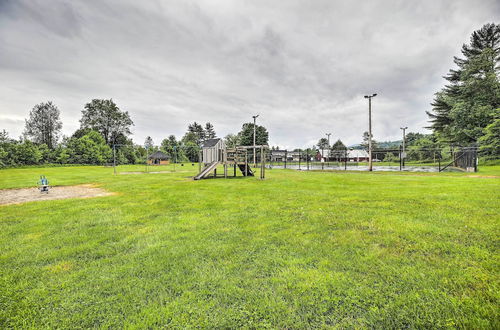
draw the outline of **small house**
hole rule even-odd
[[[166,165],[170,163],[170,156],[160,151],[156,151],[156,152],[148,156],[148,164],[151,165]]]
[[[223,140],[219,138],[212,139],[205,140],[202,146],[202,158],[204,164],[208,164],[212,163],[216,161],[223,161],[224,153],[225,148],[226,148],[225,144]]]

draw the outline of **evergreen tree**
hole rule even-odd
[[[192,140],[192,136],[194,135],[195,136],[195,140],[194,141],[197,145],[201,145],[201,144],[205,139],[205,131],[202,126],[196,122],[192,122],[194,123],[188,125],[188,130],[186,134],[187,135],[190,133],[194,134],[188,139]]]
[[[144,143],[144,148],[146,148],[150,153],[153,148],[154,146],[154,143],[151,137],[149,136],[147,136]]]
[[[242,130],[238,134],[239,141],[242,146],[253,146],[254,123],[246,123],[242,125]],[[269,134],[266,128],[260,125],[256,125],[256,145],[268,145]]]
[[[449,84],[436,94],[435,100],[431,103],[432,111],[427,112],[430,119],[431,128],[440,141],[451,143],[469,144],[478,140],[484,133],[484,128],[494,121],[494,112],[500,105],[500,89],[499,74],[500,52],[500,25],[492,24],[486,24],[479,30],[472,33],[469,44],[462,45],[462,58],[454,57],[457,68],[451,70],[445,78]]]
[[[492,159],[500,157],[500,118],[497,118],[483,130],[485,134],[479,139],[480,146],[480,150],[481,154],[487,157]],[[500,113],[500,108],[496,110]]]
[[[174,135],[170,135],[169,137],[162,140],[160,149],[167,154],[173,159],[174,159],[174,151],[179,152],[178,148],[179,142],[177,142],[176,138]]]
[[[332,145],[331,149],[334,150],[345,150],[346,148],[346,147],[343,142],[339,139]]]
[[[207,122],[205,126],[204,132],[206,140],[207,139],[211,139],[216,138],[216,133],[213,126],[210,122]]]
[[[41,103],[34,106],[25,122],[25,129],[24,134],[37,144],[45,144],[48,148],[53,149],[57,142],[62,127],[62,123],[59,117],[60,113],[57,107],[50,101],[46,103]]]

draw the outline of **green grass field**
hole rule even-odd
[[[500,328],[499,278],[500,166],[482,168],[480,173],[432,173],[301,172],[290,170],[267,170],[265,181],[254,178],[213,179],[197,181],[190,180],[198,166],[186,165],[168,173],[112,176],[113,169],[101,167],[68,167],[12,169],[0,171],[0,189],[33,186],[40,174],[46,174],[53,185],[92,183],[118,194],[106,197],[35,202],[0,207],[0,328],[183,327],[234,328],[238,327],[303,328],[317,327],[360,328]],[[119,172],[142,171],[144,166],[119,167]],[[159,169],[172,171],[173,165]]]

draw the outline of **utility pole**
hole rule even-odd
[[[364,98],[367,98],[369,101],[369,171],[371,171],[373,170],[372,157],[372,131],[371,112],[371,99],[378,95],[375,93],[371,95],[365,95]]]
[[[328,140],[328,147],[330,147],[330,137],[332,133],[326,133]]]
[[[408,127],[400,127],[403,133],[402,148],[402,156],[401,154],[402,162],[402,166],[404,166],[404,159],[406,158],[405,145],[405,132]]]
[[[260,116],[258,115],[254,115],[253,117],[252,115],[254,125],[253,126],[253,163],[254,169],[256,166],[256,118]]]
[[[326,133],[328,142],[328,149],[330,149],[330,137],[332,133]]]

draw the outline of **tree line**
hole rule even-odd
[[[11,138],[6,130],[0,131],[0,167],[7,167],[48,164],[81,164],[100,165],[116,161],[117,164],[135,164],[144,163],[148,155],[156,151],[162,151],[171,157],[172,161],[198,161],[198,155],[204,141],[217,137],[214,126],[208,121],[204,126],[195,122],[188,125],[186,133],[181,139],[177,139],[175,135],[171,135],[161,141],[160,145],[155,145],[151,137],[147,137],[143,145],[135,144],[131,138],[131,129],[134,123],[127,111],[122,111],[112,99],[94,99],[83,107],[79,121],[80,126],[71,136],[61,136],[62,124],[58,107],[52,102],[43,102],[34,106],[25,122],[25,128],[22,135],[19,139]],[[245,123],[239,133],[226,135],[225,140],[228,146],[253,145],[253,123]],[[268,133],[265,127],[256,125],[256,138],[257,144],[268,144]]]

